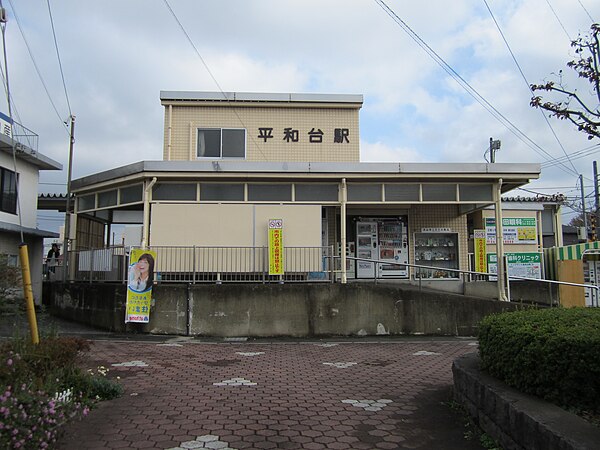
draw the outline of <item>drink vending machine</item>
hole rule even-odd
[[[585,258],[583,262],[584,274],[584,284],[591,284],[597,286],[600,284],[600,261],[593,259],[589,259]],[[599,306],[599,300],[597,290],[592,288],[584,288],[585,298],[585,303],[587,307],[595,306]]]
[[[356,227],[356,249],[357,257],[374,260],[383,262],[357,261],[356,270],[357,278],[400,278],[408,278],[408,267],[404,264],[408,264],[408,228],[406,219],[374,219],[358,220]]]

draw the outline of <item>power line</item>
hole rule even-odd
[[[483,0],[483,1],[487,8],[510,54],[517,68],[529,91],[532,96],[535,95],[531,87],[531,85],[528,81],[515,55],[491,9],[488,4],[487,0]],[[567,154],[566,150],[563,145],[542,109],[539,109],[540,114],[541,114],[552,133],[555,139],[559,145],[572,167],[575,172],[577,172],[577,170]]]
[[[215,84],[219,90],[224,99],[229,103],[229,99],[222,88],[197,48],[181,22],[169,4],[167,0],[163,0],[166,6],[181,30],[183,32],[191,46],[192,46],[196,54],[199,58]],[[266,155],[263,152],[259,143],[252,134],[250,137],[254,144],[256,148],[266,161],[267,159]],[[238,113],[234,108],[233,110],[235,115],[244,128],[248,128]]]
[[[27,49],[37,74],[40,80],[48,98],[57,116],[67,132],[68,134],[68,130],[65,123],[58,110],[49,92],[49,90],[46,84],[39,68],[36,61],[23,29],[20,22],[17,12],[12,1],[13,0],[9,0],[13,14],[17,23],[19,30]]]
[[[554,9],[550,3],[549,0],[546,0],[546,2],[559,24],[570,41],[572,41],[571,37],[570,36],[562,22]]]
[[[3,21],[1,21],[0,26],[2,37],[3,59],[5,74],[5,87],[10,127],[12,142],[12,160],[15,177],[14,177],[16,192],[20,192],[20,177],[17,176],[16,141],[14,138],[14,122],[12,114],[12,108],[9,78],[8,62],[6,44],[6,28],[7,24],[5,16]],[[21,200],[20,195],[16,195],[16,209],[18,220],[21,243],[25,243],[24,236],[22,219]],[[2,1],[0,0],[0,8],[3,9]]]
[[[70,118],[72,115],[72,113],[68,95],[66,84],[59,51],[52,14],[50,4],[50,0],[47,0],[47,3],[50,20],[53,36],[57,57],[60,71],[64,90],[66,101],[68,108]]]
[[[573,160],[582,158],[598,152],[600,149],[600,144],[595,144],[595,145],[587,147],[583,149],[570,154],[569,158]],[[566,157],[562,157],[555,160],[541,163],[541,168],[548,168],[561,163],[561,160],[564,161]]]
[[[578,0],[578,2],[583,9],[586,13],[590,20],[594,23],[596,22],[592,17],[588,11],[582,3],[581,0]]]
[[[437,63],[473,98],[497,120],[501,123],[515,136],[545,159],[554,157],[536,143],[524,133],[491,104],[447,63],[426,43],[382,0],[374,0],[378,5],[387,14]],[[565,167],[568,172],[576,175],[580,174],[571,171]]]

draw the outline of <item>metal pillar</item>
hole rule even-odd
[[[502,179],[499,179],[497,185],[495,203],[495,215],[496,237],[497,272],[498,299],[501,301],[509,301],[506,294],[505,283],[505,278],[506,270],[504,260],[503,235],[501,196]]]

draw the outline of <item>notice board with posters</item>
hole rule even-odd
[[[537,233],[537,219],[534,217],[525,217],[523,218],[503,218],[503,240],[504,244],[538,244]],[[496,244],[496,233],[495,218],[485,218],[485,224],[486,238],[487,244]]]

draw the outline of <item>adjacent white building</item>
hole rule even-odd
[[[38,136],[16,123],[13,126],[13,138],[11,138],[10,127],[3,126],[0,135],[0,254],[7,264],[17,266],[19,262],[19,246],[24,242],[28,247],[34,298],[37,304],[41,304],[43,266],[43,237],[59,237],[56,233],[39,229],[37,225],[37,207],[39,170],[62,170],[61,164],[43,155],[37,151],[37,145]],[[10,118],[0,113],[0,123],[4,125],[10,123]]]

